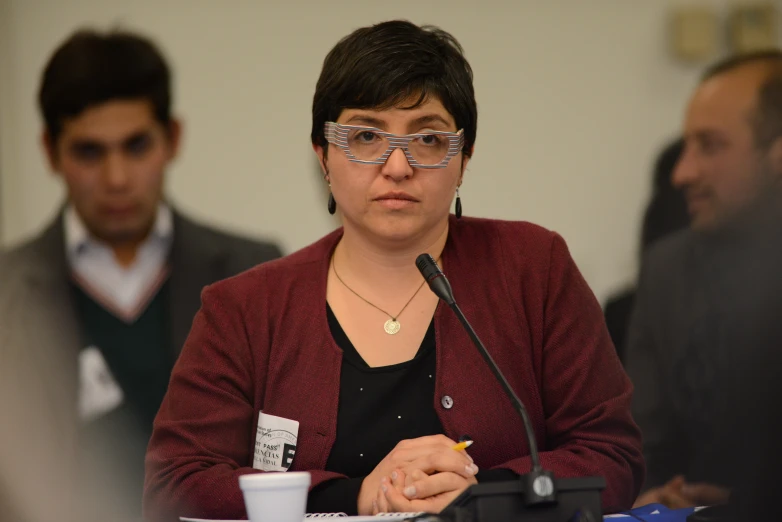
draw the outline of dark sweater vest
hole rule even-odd
[[[92,485],[101,492],[109,491],[117,495],[116,502],[124,505],[118,511],[124,508],[140,516],[146,446],[152,433],[152,424],[166,391],[175,359],[169,328],[169,283],[165,282],[140,316],[130,324],[119,318],[74,283],[73,289],[84,336],[84,346],[94,346],[99,350],[124,396],[124,401],[119,407],[83,425],[81,441],[84,461],[88,468],[89,481],[97,481]]]

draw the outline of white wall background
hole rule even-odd
[[[102,28],[115,24],[143,31],[157,40],[174,66],[176,108],[186,123],[183,153],[169,175],[169,193],[184,211],[236,231],[278,239],[288,252],[310,243],[336,226],[326,213],[326,196],[309,143],[311,98],[323,58],[338,39],[357,27],[392,18],[406,18],[418,23],[434,23],[453,33],[462,44],[475,71],[479,118],[476,152],[461,192],[466,214],[533,221],[560,232],[599,299],[634,278],[640,218],[649,190],[652,163],[661,146],[677,132],[684,107],[701,67],[677,63],[669,54],[667,38],[669,7],[683,3],[670,0],[501,0],[357,1],[145,0],[0,0],[0,245],[10,245],[39,230],[51,218],[63,193],[57,179],[49,174],[38,143],[41,126],[35,103],[40,71],[52,51],[74,28],[90,23]],[[728,0],[702,0],[724,11]]]

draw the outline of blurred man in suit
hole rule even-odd
[[[744,385],[741,379],[771,384],[762,370],[780,362],[779,333],[774,330],[779,321],[767,315],[769,304],[777,302],[779,273],[782,260],[782,52],[770,50],[736,57],[719,63],[707,71],[690,102],[685,119],[685,150],[674,174],[674,184],[684,190],[691,219],[690,229],[664,240],[651,249],[644,262],[638,296],[628,342],[628,370],[635,385],[634,415],[644,434],[648,474],[645,492],[638,498],[637,505],[660,502],[673,507],[723,503],[737,487],[745,493],[748,482],[754,485],[762,460],[773,453],[761,415],[778,407],[778,394],[757,392],[759,388]],[[740,415],[737,410],[751,408],[753,416]]]
[[[677,138],[665,146],[656,160],[653,174],[652,195],[644,214],[642,225],[640,251],[641,256],[655,242],[688,226],[689,218],[683,193],[672,185],[672,175],[684,147],[683,139]],[[627,333],[636,297],[637,288],[634,286],[609,297],[604,306],[604,314],[608,330],[621,361],[626,364],[626,344]]]
[[[16,411],[21,421],[3,434],[6,454],[0,456],[0,500],[11,504],[23,497],[27,482],[5,477],[10,469],[50,470],[44,481],[61,491],[74,476],[64,470],[84,475],[91,501],[103,500],[114,516],[140,517],[145,452],[153,421],[166,390],[171,370],[199,306],[202,287],[282,255],[276,244],[239,238],[199,224],[179,213],[164,196],[165,171],[177,154],[182,126],[171,114],[171,75],[164,57],[151,41],[133,33],[80,31],[71,36],[56,50],[44,69],[38,99],[45,126],[42,140],[50,166],[64,183],[68,198],[54,221],[38,236],[0,256],[0,378],[10,395],[2,394],[3,411]],[[77,448],[79,457],[69,461],[70,448]],[[42,508],[27,502],[31,514]]]

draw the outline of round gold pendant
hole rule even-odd
[[[393,319],[388,319],[384,324],[384,328],[385,332],[391,335],[398,333],[401,327],[400,323]]]

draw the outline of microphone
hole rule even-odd
[[[452,308],[457,306],[455,302],[450,284],[438,265],[431,255],[427,254],[420,254],[416,260],[416,266],[435,295],[447,303]],[[461,312],[456,312],[460,319],[464,318]],[[473,330],[467,323],[467,326],[468,332]],[[464,319],[463,324],[467,321]]]
[[[530,472],[520,477],[520,481],[479,484],[471,486],[443,510],[443,514],[449,514],[459,521],[467,509],[472,515],[471,520],[483,522],[523,520],[530,510],[534,510],[545,517],[536,520],[589,520],[580,517],[593,515],[602,519],[600,492],[605,486],[605,480],[599,477],[554,479],[553,473],[541,467],[534,431],[526,409],[477,335],[455,300],[450,283],[431,255],[425,253],[417,256],[415,264],[431,290],[452,309],[522,419],[530,453],[532,468]],[[523,502],[519,502],[519,492],[523,498]]]
[[[514,391],[462,312],[455,301],[450,283],[431,255],[427,254],[420,254],[416,260],[416,265],[432,291],[441,299],[448,304],[455,313],[480,353],[512,402],[514,407],[520,415],[523,422],[530,451],[533,472],[541,471],[537,446],[534,432],[525,407]]]

